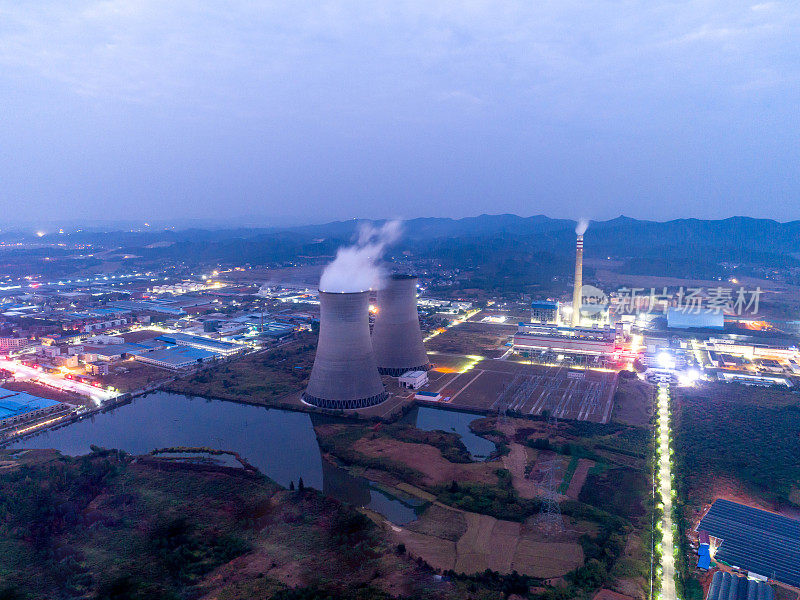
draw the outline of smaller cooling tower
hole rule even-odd
[[[377,292],[377,302],[378,310],[375,320],[372,335],[372,343],[378,367],[381,373],[397,377],[408,371],[417,370],[427,370],[429,366],[428,358],[423,342],[418,318],[416,292],[418,278],[408,275],[394,275],[387,282],[386,286]]]
[[[320,334],[314,363],[308,384],[303,396],[305,402],[319,407],[333,409],[354,409],[368,407],[382,402],[387,396],[378,371],[371,343],[369,327],[369,292],[333,293],[320,291]]]

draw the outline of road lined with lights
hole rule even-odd
[[[462,318],[457,319],[453,321],[445,327],[436,329],[423,339],[424,342],[426,342],[449,329],[450,328],[460,324],[468,320],[473,316],[479,313],[481,309],[474,309],[471,311],[466,313],[466,315]]]
[[[669,384],[661,383],[658,387],[657,395],[659,460],[658,469],[658,488],[660,492],[663,511],[661,552],[661,597],[665,600],[677,600],[675,581],[674,537],[672,515],[672,480],[670,446],[670,440],[671,436],[669,420],[670,400]]]
[[[105,401],[117,396],[117,393],[100,388],[78,381],[66,379],[62,376],[53,374],[46,373],[30,366],[24,365],[17,361],[5,359],[0,359],[0,368],[13,372],[20,379],[34,379],[40,381],[45,384],[64,391],[69,391],[84,396],[88,397],[99,406]]]

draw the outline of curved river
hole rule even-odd
[[[90,445],[121,449],[133,454],[145,454],[157,448],[180,446],[218,448],[238,452],[263,473],[285,487],[302,477],[305,484],[341,500],[379,512],[392,522],[401,525],[416,519],[416,510],[422,503],[417,499],[393,497],[365,478],[351,476],[347,471],[322,460],[310,414],[155,391],[121,406],[11,444],[10,448],[55,449],[72,456],[90,453]],[[477,415],[427,408],[413,409],[403,421],[424,428],[458,432],[475,458],[484,457],[495,448],[492,443],[471,433],[466,425]]]

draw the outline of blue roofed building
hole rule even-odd
[[[25,392],[20,392],[0,387],[0,429],[7,429],[51,415],[68,413],[72,410],[72,406],[60,402],[32,395]]]
[[[154,351],[135,356],[136,360],[144,363],[171,370],[179,370],[193,367],[220,357],[220,354],[199,348],[187,346],[173,346],[168,348]]]
[[[531,323],[554,324],[558,324],[558,312],[559,306],[557,302],[545,301],[533,301],[531,304]]]
[[[698,562],[697,567],[701,569],[708,570],[711,564],[711,560],[710,549],[709,544],[701,544],[698,549]]]
[[[181,333],[171,333],[158,336],[157,340],[170,344],[174,344],[180,346],[187,346],[205,350],[216,353],[220,355],[227,356],[240,352],[246,349],[244,346],[230,342],[213,339],[208,337]]]

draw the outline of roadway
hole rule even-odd
[[[659,447],[658,488],[660,492],[663,508],[661,559],[662,564],[661,579],[661,597],[665,600],[677,600],[675,581],[675,560],[674,556],[675,548],[672,514],[673,507],[672,500],[672,480],[670,446],[671,436],[669,418],[670,393],[668,384],[663,383],[658,386],[657,400],[658,414],[658,441]]]
[[[58,374],[47,373],[22,364],[16,360],[0,359],[0,369],[5,369],[14,373],[17,380],[36,380],[63,391],[70,392],[89,398],[98,406],[119,394],[81,382],[67,379]]]

